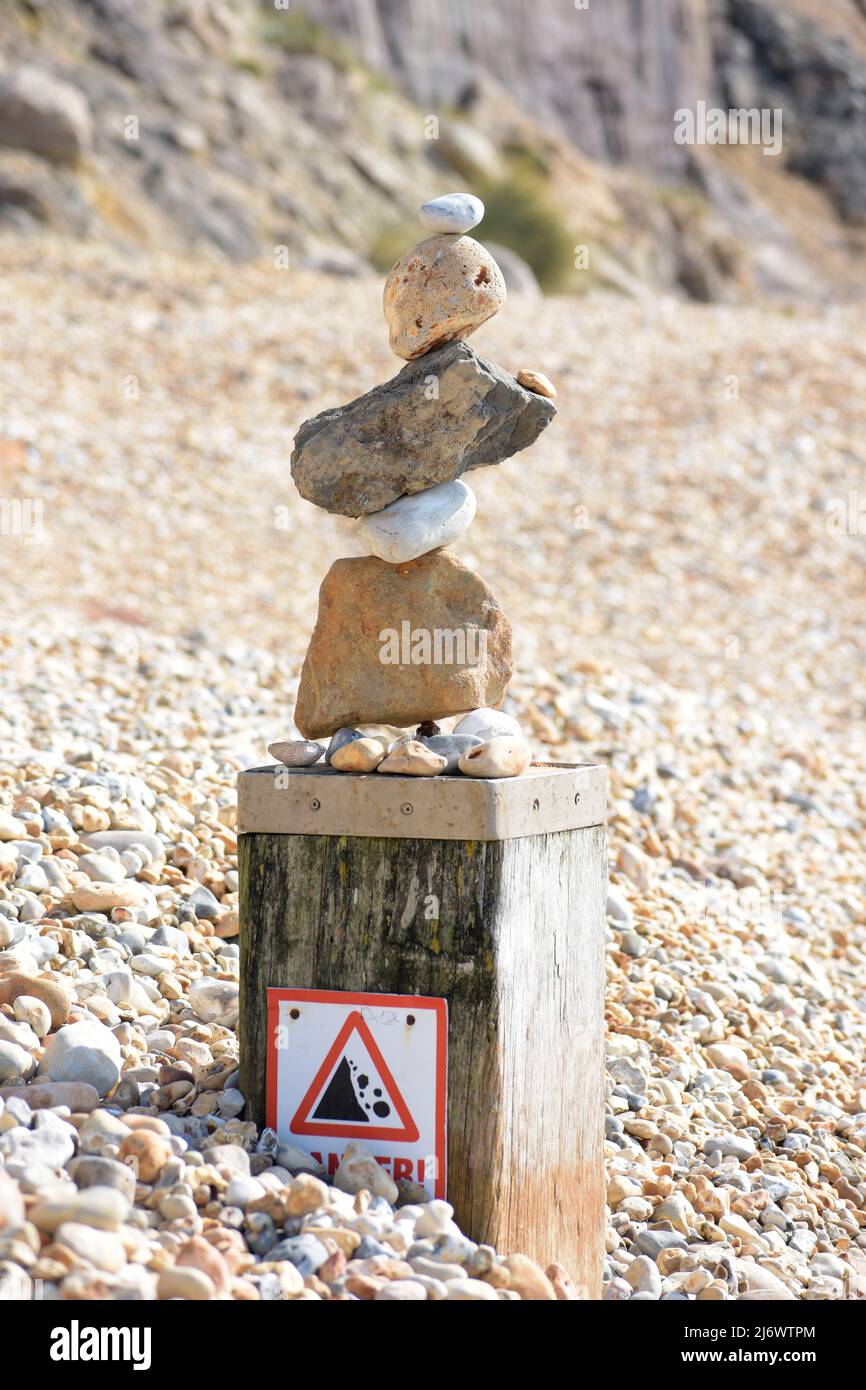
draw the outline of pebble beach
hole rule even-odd
[[[247,1123],[237,1075],[237,771],[268,762],[267,744],[298,737],[291,720],[322,574],[346,547],[345,523],[301,500],[288,475],[292,437],[303,419],[370,389],[397,370],[381,321],[381,282],[293,271],[14,240],[0,242],[4,289],[0,309],[0,1058],[0,1285],[21,1298],[37,1279],[44,1298],[487,1300],[580,1298],[565,1269],[469,1242],[446,1207],[370,1173],[361,1156],[330,1185],[273,1135]],[[858,307],[709,306],[595,295],[532,301],[516,296],[471,342],[511,372],[543,372],[557,387],[558,416],[529,452],[470,474],[478,515],[454,551],[487,582],[513,623],[515,674],[505,703],[541,758],[606,764],[609,794],[605,1299],[853,1299],[866,1297],[866,767],[863,560],[866,538],[865,351]]]

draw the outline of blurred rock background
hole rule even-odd
[[[236,261],[271,255],[283,245],[294,264],[345,275],[387,267],[415,233],[415,208],[431,194],[468,186],[489,204],[484,237],[497,249],[513,289],[582,293],[601,284],[635,296],[663,288],[697,300],[743,300],[757,293],[822,299],[860,291],[866,235],[866,4],[859,0],[592,0],[581,10],[573,0],[448,0],[290,0],[160,0],[5,0],[0,9],[0,228],[31,237],[44,230],[134,249],[209,250]],[[778,159],[754,146],[683,146],[674,141],[674,112],[700,100],[723,107],[782,107],[784,144]]]

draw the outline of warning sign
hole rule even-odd
[[[445,1197],[447,1001],[417,996],[309,990],[268,989],[268,1124],[283,1138],[315,1156],[331,1173],[335,1170],[348,1140],[363,1140],[395,1180],[404,1178],[423,1183],[431,1196]]]

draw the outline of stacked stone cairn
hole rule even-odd
[[[531,750],[516,721],[500,709],[512,673],[510,625],[484,581],[447,549],[472,524],[477,499],[460,476],[472,469],[497,463],[533,443],[555,414],[555,390],[542,374],[522,371],[516,378],[475,353],[464,340],[503,306],[507,294],[501,271],[488,251],[467,233],[482,220],[484,205],[471,194],[451,194],[423,205],[420,216],[429,237],[403,255],[386,278],[383,303],[393,351],[408,363],[395,377],[342,407],[327,410],[300,426],[292,456],[292,474],[301,496],[330,512],[353,518],[362,556],[335,561],[321,585],[317,621],[302,670],[294,720],[303,740],[270,744],[270,753],[288,766],[310,766],[323,757],[338,772],[517,777],[531,764]],[[450,733],[443,733],[435,720],[464,715]],[[327,748],[314,740],[331,736]]]

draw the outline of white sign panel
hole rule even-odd
[[[348,1141],[361,1140],[393,1177],[423,1183],[431,1197],[446,1196],[447,1001],[421,996],[277,988],[268,989],[267,1123],[279,1136],[314,1156],[333,1174]]]

